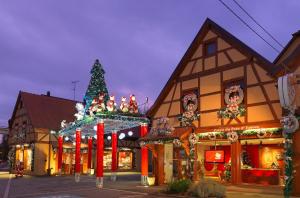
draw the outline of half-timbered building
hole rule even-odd
[[[226,181],[226,173],[230,172],[231,176],[230,180],[232,184],[251,183],[273,185],[283,185],[284,175],[284,164],[283,159],[284,151],[280,120],[283,112],[280,103],[277,88],[277,77],[283,74],[283,68],[275,65],[211,20],[207,19],[168,80],[148,114],[152,119],[152,126],[161,125],[161,118],[167,117],[169,124],[175,128],[171,135],[167,135],[165,142],[162,137],[160,142],[150,136],[143,139],[153,153],[154,167],[154,174],[157,184],[163,184],[175,178],[187,177],[192,173],[193,179],[198,180],[200,176],[218,178]],[[277,59],[276,64],[287,57],[294,61],[289,63],[293,65],[296,61],[295,57],[300,54],[297,50],[289,56],[285,54],[295,49],[298,44],[290,44],[294,49],[287,48]],[[190,127],[181,121],[184,115],[186,120],[192,117],[188,112],[199,113],[199,117],[195,116]],[[196,144],[191,148],[191,134],[195,134]],[[189,157],[192,149],[195,156]],[[179,141],[168,141],[172,139],[178,139]]]

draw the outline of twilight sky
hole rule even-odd
[[[19,90],[40,94],[51,91],[51,95],[73,99],[73,94],[71,81],[79,80],[76,99],[81,100],[88,85],[90,76],[89,72],[95,59],[99,59],[106,72],[106,80],[109,91],[119,97],[123,95],[128,96],[133,93],[137,96],[138,102],[143,102],[145,97],[149,97],[151,103],[153,103],[205,20],[207,16],[220,25],[271,61],[277,56],[276,52],[262,41],[216,0],[113,0],[91,0],[87,1],[69,0],[56,1],[50,0],[32,0],[28,1],[0,1],[0,10],[0,125],[7,125],[7,121],[11,116]],[[290,40],[291,34],[299,29],[300,5],[299,0],[254,0],[250,1],[241,0],[237,1],[284,45]],[[231,0],[224,0],[256,29],[261,32],[239,9]]]

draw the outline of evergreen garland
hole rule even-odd
[[[284,185],[285,183],[284,190],[284,196],[288,198],[289,197],[292,190],[293,178],[294,180],[293,174],[294,170],[293,169],[293,163],[292,159],[294,152],[293,154],[292,141],[293,135],[290,133],[283,133],[285,140],[284,146],[285,164],[285,168]]]

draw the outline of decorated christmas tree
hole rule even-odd
[[[104,93],[105,95],[104,97],[105,105],[108,100],[109,100],[109,96],[104,76],[105,72],[100,63],[98,59],[97,58],[90,72],[91,74],[91,78],[86,93],[84,97],[85,109],[87,110],[90,106],[92,102],[92,100],[96,97],[101,93]]]

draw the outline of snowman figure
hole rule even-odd
[[[130,113],[134,113],[137,114],[138,112],[138,106],[136,100],[135,95],[130,95],[129,110]]]
[[[121,99],[120,109],[123,113],[127,113],[129,111],[128,107],[128,103],[126,101],[126,97],[123,96]]]
[[[105,110],[105,105],[104,101],[105,93],[101,92],[99,95],[98,100],[97,113],[104,112]]]
[[[75,116],[77,120],[82,120],[84,116],[84,105],[81,103],[76,103],[76,107],[75,105],[77,112],[77,113],[73,115]]]
[[[107,101],[107,105],[106,106],[108,107],[106,107],[109,112],[115,112],[117,110],[115,101],[115,97],[113,95],[111,96],[110,97],[109,101]]]

